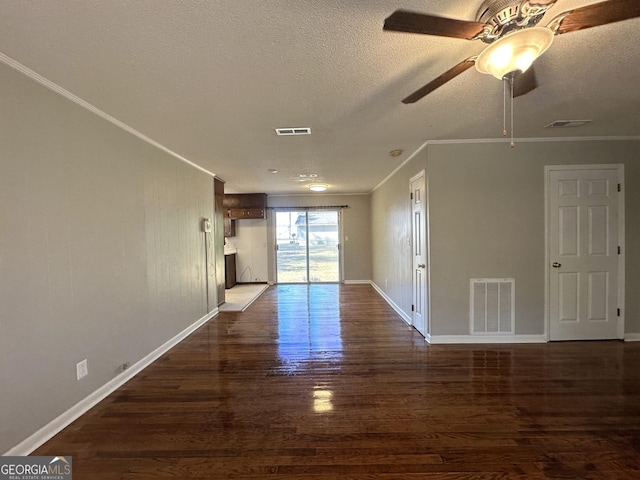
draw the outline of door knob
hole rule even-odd
[[[418,268],[424,268],[427,266],[424,264],[418,264],[418,266],[417,264]]]
[[[561,266],[561,264],[557,262],[553,262],[552,267],[555,268],[560,268]]]

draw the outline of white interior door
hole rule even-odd
[[[621,266],[620,231],[619,223],[622,219],[619,210],[622,199],[617,187],[621,182],[621,167],[614,165],[603,167],[548,167],[548,236],[549,334],[550,340],[621,339],[623,332],[619,313],[619,274]]]
[[[427,336],[427,321],[428,311],[427,298],[428,300],[427,291],[428,284],[427,265],[426,218],[425,213],[426,209],[425,180],[424,171],[421,174],[411,179],[410,185],[411,191],[412,219],[412,253],[413,289],[412,300],[413,304],[412,319],[413,326],[423,335]]]

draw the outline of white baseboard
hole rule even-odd
[[[538,335],[441,335],[425,334],[425,341],[431,344],[495,344],[538,343],[547,343],[548,341],[544,334]],[[372,281],[371,285],[408,325],[411,325],[411,317],[401,310],[390,297],[388,297],[384,291]],[[640,334],[638,334],[638,340],[640,340]]]
[[[625,333],[624,337],[624,341],[629,342],[633,342],[640,341],[640,333]]]
[[[372,284],[374,283],[370,280],[344,280],[343,283],[346,284]]]
[[[527,343],[547,343],[547,338],[543,335],[431,335],[427,341],[432,344],[504,344]]]
[[[80,401],[43,427],[2,455],[4,456],[24,456],[28,455],[65,428],[144,369],[177,344],[219,313],[218,308],[209,313],[163,344],[134,364],[129,368]]]
[[[408,325],[411,325],[411,317],[404,312],[380,287],[372,281],[370,282],[373,287],[394,310]]]

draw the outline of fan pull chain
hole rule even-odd
[[[514,148],[515,144],[514,139],[514,80],[513,76],[505,76],[503,79],[503,136],[506,137],[507,133],[506,125],[507,121],[507,102],[510,101],[510,147]],[[509,85],[509,89],[510,93],[507,95],[507,82]]]
[[[511,113],[510,111],[511,121],[511,137],[510,148],[514,148],[515,145],[514,140],[514,109],[513,105],[514,101],[514,80],[512,76],[510,79],[510,105]]]
[[[503,131],[502,135],[505,136],[507,135],[506,125],[506,121],[507,99],[507,80],[506,76],[503,80]]]

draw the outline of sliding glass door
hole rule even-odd
[[[339,210],[317,210],[279,211],[275,210],[276,232],[276,265],[277,283],[307,283],[340,282],[340,247]]]

